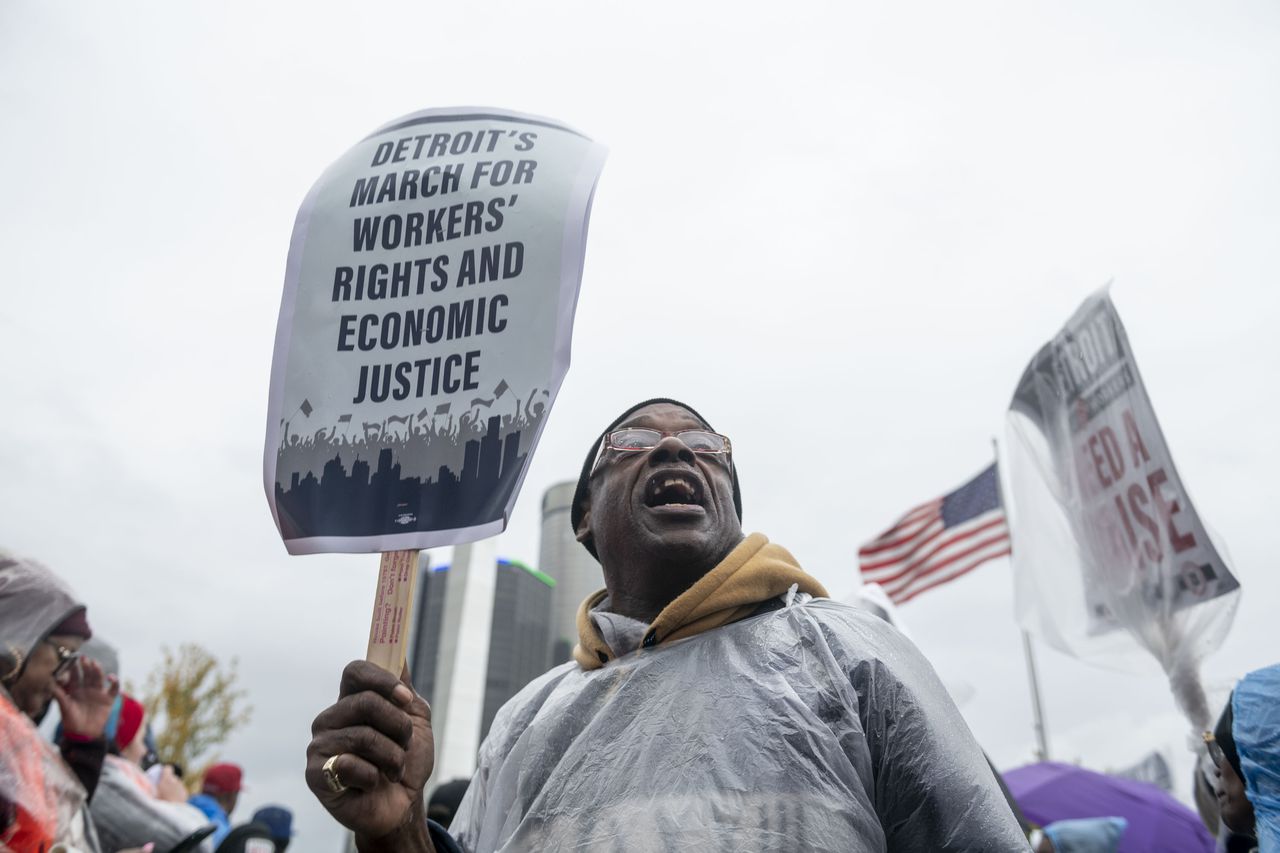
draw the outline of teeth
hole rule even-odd
[[[650,499],[655,503],[675,504],[680,503],[693,503],[698,493],[698,486],[688,478],[677,475],[673,475],[652,482],[649,489]]]

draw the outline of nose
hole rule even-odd
[[[649,464],[654,467],[677,460],[693,466],[695,457],[693,452],[681,439],[673,435],[663,436],[659,442],[649,453]]]

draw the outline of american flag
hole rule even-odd
[[[893,526],[859,549],[859,563],[864,583],[879,583],[893,603],[901,605],[927,590],[967,573],[989,559],[1010,554],[1010,538],[1000,498],[996,463],[989,467],[955,491],[914,508],[901,517]]]

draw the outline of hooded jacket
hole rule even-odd
[[[78,742],[69,746],[78,778],[58,750],[42,738],[31,720],[12,703],[6,688],[20,677],[35,647],[68,619],[85,611],[63,582],[41,564],[0,554],[0,678],[6,686],[0,689],[0,849],[31,850],[48,849],[54,841],[70,845],[72,849],[98,850],[97,838],[85,804],[97,780],[106,746],[100,742]]]

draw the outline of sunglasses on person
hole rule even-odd
[[[645,428],[626,428],[609,432],[602,440],[591,469],[593,474],[603,458],[606,449],[624,452],[640,452],[652,450],[667,436],[675,436],[692,452],[702,455],[731,455],[731,444],[728,437],[707,430],[693,429],[674,432],[666,432]]]
[[[1215,766],[1220,767],[1226,762],[1226,758],[1225,753],[1213,734],[1206,730],[1202,735],[1208,755]]]
[[[58,662],[53,671],[52,676],[56,679],[66,673],[69,669],[81,656],[80,652],[72,650],[52,641],[46,639],[45,642],[53,648],[58,658]]]

